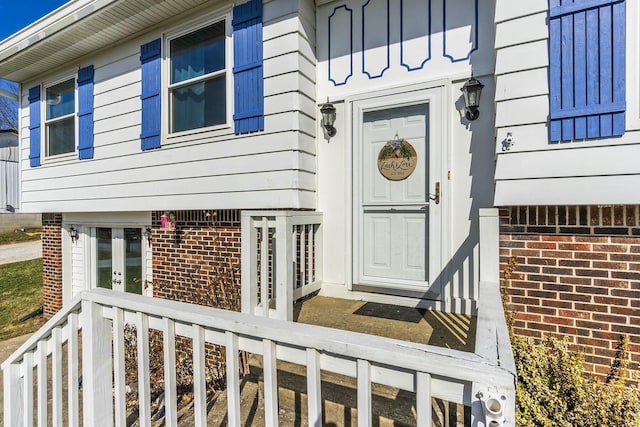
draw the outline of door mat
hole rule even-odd
[[[374,317],[407,322],[414,323],[419,323],[421,319],[423,319],[426,310],[409,307],[397,306],[393,305],[369,302],[370,303],[366,303],[353,313],[354,314],[365,316]]]

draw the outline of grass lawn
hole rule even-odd
[[[21,242],[27,241],[40,240],[41,234],[41,229],[27,229],[25,232],[17,231],[0,233],[0,245]]]
[[[42,258],[32,260],[0,265],[0,341],[36,331],[44,323],[41,315],[21,323],[16,322],[21,318],[39,308],[42,304]]]

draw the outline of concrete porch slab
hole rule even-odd
[[[431,345],[469,352],[474,352],[475,346],[476,317],[420,309],[408,307],[342,299],[320,296],[315,296],[297,303],[294,307],[294,321],[309,324],[397,339],[412,342]]]

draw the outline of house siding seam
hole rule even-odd
[[[62,274],[62,214],[58,213],[46,213],[42,215],[42,235],[43,285],[42,291],[43,299],[44,315],[45,319],[49,319],[58,311],[62,308],[63,301]]]
[[[603,378],[609,374],[617,353],[620,337],[627,335],[630,340],[630,372],[637,370],[640,364],[640,275],[640,206],[534,206],[505,208],[500,210],[500,267],[505,293],[506,309],[514,314],[513,330],[516,335],[538,338],[549,335],[568,339],[577,349],[585,353],[585,370]],[[505,280],[505,270],[516,261],[509,279]]]

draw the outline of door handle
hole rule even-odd
[[[440,182],[436,182],[435,185],[435,194],[431,195],[432,194],[428,194],[428,197],[429,199],[434,201],[436,205],[440,203],[440,198],[441,192],[440,187]]]

